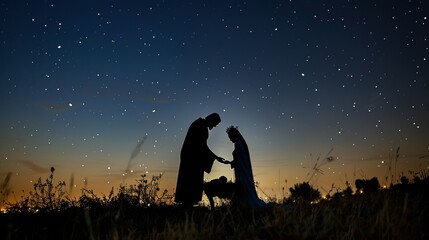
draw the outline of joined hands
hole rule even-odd
[[[225,160],[224,158],[220,157],[217,158],[217,159],[220,163],[227,164],[231,164],[232,161]]]

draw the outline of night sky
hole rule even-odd
[[[178,171],[180,150],[188,127],[196,119],[218,111],[223,121],[210,132],[209,147],[218,155],[231,160],[233,147],[225,131],[229,125],[238,126],[248,144],[260,196],[281,197],[281,187],[288,188],[299,182],[308,181],[326,194],[333,185],[344,190],[346,181],[352,184],[358,178],[378,177],[382,185],[397,181],[394,176],[429,169],[429,26],[428,1],[297,1],[28,1],[2,0],[0,14],[0,176],[2,181],[12,171],[11,188],[19,195],[32,189],[32,185],[39,177],[48,178],[50,166],[56,167],[54,182],[64,180],[69,185],[72,177],[75,195],[85,186],[100,194],[122,184],[132,184],[144,172],[149,176],[162,174],[161,187],[173,195]],[[233,181],[233,169],[216,162],[211,173],[204,176],[209,180],[224,175]]]

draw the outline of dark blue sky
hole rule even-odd
[[[357,178],[377,176],[384,180],[397,147],[400,147],[400,171],[428,169],[429,140],[428,33],[428,4],[424,1],[178,1],[75,1],[67,3],[52,1],[1,1],[0,44],[1,117],[0,174],[14,172],[16,188],[26,188],[51,166],[55,166],[60,178],[68,179],[73,172],[80,181],[75,186],[81,188],[85,179],[94,190],[103,191],[119,184],[134,147],[147,135],[139,155],[131,160],[133,169],[125,178],[131,181],[141,173],[156,174],[165,171],[165,186],[171,190],[176,181],[180,149],[189,124],[197,118],[216,112],[221,113],[222,123],[212,131],[209,143],[213,151],[227,159],[231,158],[232,146],[224,130],[230,125],[237,125],[248,142],[256,180],[268,195],[275,195],[282,185],[308,180],[309,169],[319,157],[322,163],[327,154],[336,160],[323,165],[324,174],[312,179],[312,184],[327,189],[333,182],[344,188],[345,180],[352,182]],[[207,180],[224,175],[233,180],[232,170],[217,163]]]

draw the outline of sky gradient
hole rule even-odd
[[[0,41],[0,174],[1,180],[12,171],[11,187],[15,192],[28,191],[39,177],[48,178],[50,166],[56,167],[55,180],[64,180],[68,185],[73,175],[75,193],[85,186],[103,194],[122,183],[133,184],[140,174],[156,175],[163,173],[162,188],[174,193],[181,147],[188,127],[196,119],[218,111],[223,121],[210,132],[209,147],[218,155],[231,160],[233,147],[225,131],[229,125],[237,125],[248,143],[260,197],[282,197],[281,188],[288,188],[299,182],[308,181],[325,193],[334,185],[341,189],[356,179],[377,176],[382,184],[390,184],[392,175],[429,169],[429,76],[427,60],[429,56],[428,1],[166,1],[1,1]],[[233,180],[233,169],[216,162],[211,173],[204,176],[209,180],[224,175]],[[319,171],[312,177],[312,168],[318,160]],[[399,158],[394,157],[399,146]]]

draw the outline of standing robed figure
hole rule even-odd
[[[180,203],[185,206],[191,206],[198,203],[202,198],[204,178],[204,172],[210,173],[215,159],[223,163],[223,158],[219,157],[210,150],[207,144],[207,142],[209,135],[209,130],[218,125],[221,121],[219,114],[213,113],[204,118],[200,118],[196,120],[190,125],[181,150],[180,159],[180,163],[176,188],[175,202]]]
[[[233,158],[232,162],[227,161],[225,162],[230,163],[232,168],[234,168],[235,182],[237,185],[238,190],[235,194],[235,199],[236,203],[240,206],[255,208],[262,208],[267,207],[267,204],[258,197],[255,187],[255,184],[248,146],[243,136],[239,131],[237,127],[231,126],[227,128],[227,133],[230,139],[234,143]]]

